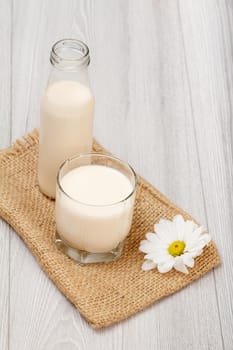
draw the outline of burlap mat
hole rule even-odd
[[[37,182],[38,134],[36,130],[33,133],[25,137],[24,141],[17,141],[10,149],[0,152],[0,216],[8,222],[22,238],[37,260],[42,268],[60,290],[75,306],[94,328],[104,327],[124,319],[143,309],[161,298],[177,291],[201,276],[211,269],[219,264],[220,260],[215,244],[211,242],[202,255],[196,259],[195,266],[187,276],[174,270],[165,274],[161,274],[155,270],[145,272],[141,270],[144,255],[138,251],[139,243],[145,237],[145,233],[152,230],[154,225],[161,217],[170,219],[179,212],[186,218],[191,218],[188,214],[174,205],[159,192],[143,179],[139,177],[136,205],[131,233],[127,240],[122,257],[117,262],[106,264],[95,264],[82,267],[61,253],[53,243],[55,234],[54,209],[54,202],[48,199],[40,193]],[[93,147],[94,151],[105,151],[98,143],[94,142]]]

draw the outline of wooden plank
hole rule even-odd
[[[128,158],[132,159],[138,170],[155,185],[181,206],[193,214],[197,219],[206,224],[205,210],[203,202],[199,164],[192,118],[192,106],[189,94],[188,76],[185,67],[186,55],[181,34],[180,21],[177,3],[172,1],[150,2],[145,3],[132,1],[128,13],[130,45],[130,61],[128,79],[129,79],[130,107],[128,116],[131,126],[128,130],[127,141]],[[136,336],[126,337],[126,348],[131,348],[192,349],[222,349],[221,331],[215,292],[214,277],[212,272],[188,288],[145,311],[143,318],[140,314],[127,324],[127,332]],[[191,89],[195,93],[195,85],[191,85]],[[184,11],[183,16],[189,16]],[[125,128],[122,123],[121,129]]]
[[[118,325],[114,332],[101,337],[90,328],[73,307],[61,294],[40,269],[32,256],[17,235],[12,238],[11,261],[11,278],[10,349],[58,349],[82,349],[93,348],[99,339],[99,349],[109,349],[108,344],[115,344],[116,349],[121,342],[122,326]],[[41,2],[33,1],[29,3],[25,1],[14,3],[14,34],[13,57],[13,74],[15,83],[13,91],[13,138],[19,137],[39,124],[39,103],[40,95],[46,83],[49,67],[49,53],[52,43],[63,37],[76,37],[88,41],[85,35],[87,10],[89,6],[85,1],[59,1],[59,7],[57,1]],[[110,8],[110,13],[115,14]]]
[[[2,48],[0,58],[0,78],[1,82],[0,97],[0,149],[8,147],[11,141],[11,83],[12,85],[11,76],[11,2],[1,2],[0,7],[0,40]],[[10,240],[10,230],[7,224],[0,220],[0,273],[1,277],[0,290],[0,349],[8,349],[9,327],[9,274],[10,264],[9,260]]]
[[[232,305],[231,301],[232,285],[232,254],[231,216],[232,200],[230,190],[232,186],[231,111],[233,82],[231,57],[233,21],[232,10],[227,1],[183,1],[177,2],[166,0],[160,2],[123,0],[75,1],[55,0],[44,2],[22,0],[13,4],[13,105],[12,137],[16,139],[39,124],[39,99],[47,79],[49,67],[48,57],[51,44],[58,39],[69,36],[78,37],[89,43],[92,57],[90,75],[96,98],[95,134],[100,141],[120,157],[131,162],[138,171],[173,200],[190,212],[200,221],[208,226],[224,255],[225,266],[208,275],[174,296],[167,298],[130,319],[105,330],[93,331],[46,277],[16,234],[11,241],[10,349],[102,349],[193,349],[230,349],[232,345]],[[6,285],[3,292],[8,293]]]
[[[195,92],[190,89],[193,109],[193,120],[197,143],[201,175],[202,189],[204,196],[205,213],[208,226],[220,250],[224,264],[214,272],[215,285],[212,293],[216,292],[218,311],[220,318],[222,341],[226,350],[232,348],[233,342],[233,306],[232,302],[233,274],[231,267],[233,263],[232,251],[233,243],[232,227],[233,223],[232,214],[233,205],[232,184],[233,155],[232,150],[232,126],[233,78],[232,57],[233,9],[229,2],[206,1],[201,3],[188,1],[181,7],[182,27],[187,58],[187,68],[190,86],[196,86]],[[194,24],[193,15],[196,19]]]

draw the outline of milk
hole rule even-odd
[[[40,189],[48,196],[54,198],[56,186],[56,175],[59,167],[66,159],[79,153],[90,152],[92,145],[94,99],[90,89],[86,86],[76,81],[68,80],[62,80],[49,84],[42,98],[41,105],[41,118],[40,131],[39,154],[39,158],[38,177]]]
[[[134,200],[133,186],[128,178],[118,170],[102,165],[85,165],[74,169],[67,173],[61,180],[61,186],[67,195],[60,191],[57,191],[56,204],[56,222],[57,232],[65,243],[74,248],[94,253],[108,252],[117,247],[119,243],[125,239],[129,232],[132,220]]]

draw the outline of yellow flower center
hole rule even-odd
[[[173,256],[173,257],[180,256],[184,251],[185,247],[185,243],[182,241],[175,241],[169,245],[168,250],[169,254]]]

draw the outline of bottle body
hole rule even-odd
[[[93,128],[94,98],[89,85],[86,66],[72,66],[71,70],[62,69],[62,70],[53,69],[46,89],[42,97],[41,102],[40,128],[39,151],[38,179],[40,188],[43,193],[51,198],[55,198],[56,188],[56,177],[58,169],[65,160],[78,154],[83,153],[90,152],[92,147]]]

